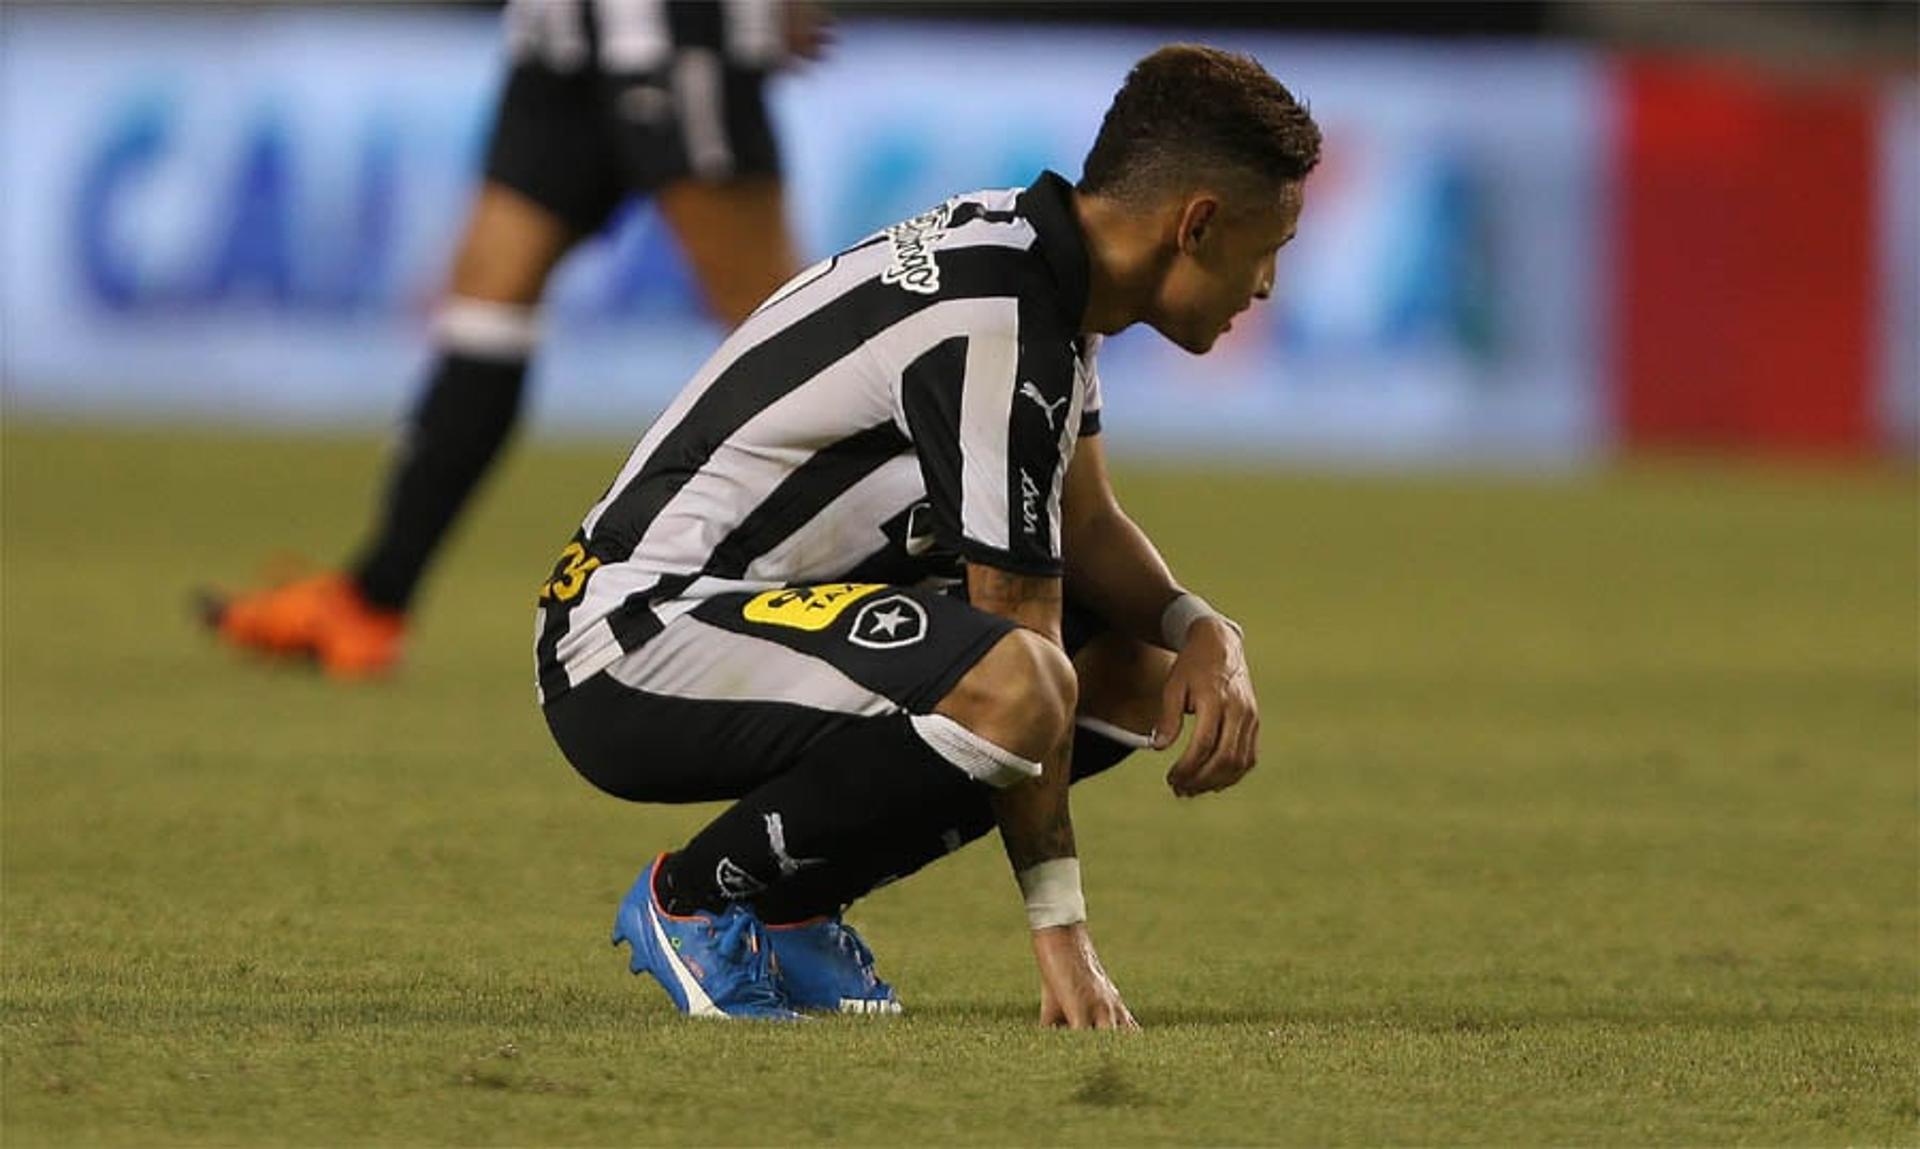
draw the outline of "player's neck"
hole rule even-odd
[[[1074,192],[1074,208],[1086,240],[1090,264],[1088,304],[1082,321],[1082,334],[1111,335],[1146,318],[1158,282],[1165,269],[1160,240],[1163,229],[1161,222],[1115,200]]]

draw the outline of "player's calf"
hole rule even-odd
[[[1093,638],[1077,653],[1073,661],[1078,687],[1077,725],[1135,750],[1150,745],[1174,655],[1161,648],[1109,632]]]

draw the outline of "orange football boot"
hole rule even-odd
[[[401,657],[406,623],[404,614],[370,605],[346,576],[327,572],[229,598],[209,593],[201,598],[201,616],[223,642],[238,648],[285,658],[312,658],[332,677],[351,679],[378,676],[392,669]]]

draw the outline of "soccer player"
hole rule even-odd
[[[647,864],[617,910],[613,935],[688,1014],[786,1018],[811,1009],[894,1013],[900,1006],[842,909],[997,826],[1024,898],[1041,982],[1041,1021],[1080,1028],[1134,1026],[1088,935],[1067,786],[1109,768],[1138,746],[1169,747],[1191,713],[1194,735],[1166,778],[1177,796],[1229,788],[1256,765],[1258,714],[1238,627],[1180,584],[1110,489],[1100,431],[1101,393],[1095,363],[1101,337],[1143,321],[1189,352],[1205,353],[1242,309],[1271,292],[1278,250],[1293,236],[1321,136],[1308,111],[1251,57],[1175,44],[1139,60],[1113,101],[1076,186],[1048,171],[1028,188],[958,195],[799,274],[749,316],[647,432],[561,554],[540,594],[536,663],[545,716],[564,755],[597,788],[639,802],[735,801],[689,842]]]
[[[223,641],[241,648],[316,661],[331,675],[357,678],[389,670],[401,654],[409,606],[421,577],[517,422],[529,361],[540,343],[537,306],[561,257],[601,228],[629,196],[649,196],[674,233],[712,311],[732,327],[798,268],[783,206],[779,159],[763,93],[768,74],[790,59],[816,57],[826,35],[820,8],[806,0],[508,0],[506,22],[512,66],[493,126],[485,169],[436,323],[437,358],[396,456],[370,538],[349,568],[234,597],[211,593],[202,602],[204,618]]]

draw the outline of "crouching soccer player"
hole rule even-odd
[[[1178,583],[1154,546],[1114,500],[1102,451],[1096,354],[1101,337],[1142,321],[1192,353],[1206,352],[1240,311],[1271,292],[1277,251],[1293,235],[1321,137],[1308,111],[1252,59],[1198,46],[1168,46],[1139,61],[1113,102],[1076,187],[1049,171],[1028,188],[958,195],[803,272],[750,315],[651,428],[562,553],[541,593],[536,662],[546,718],[567,759],[598,788],[636,802],[736,801],[689,842],[647,865],[616,912],[614,936],[688,1014],[780,1018],[808,1010],[896,1012],[900,1004],[841,911],[879,884],[903,877],[997,826],[1025,900],[1041,982],[1041,1021],[1080,1028],[1134,1025],[1088,936],[1067,786],[1112,766],[1138,745],[1169,746],[1191,712],[1194,737],[1167,777],[1176,795],[1228,788],[1255,765],[1258,717],[1238,628]]]

